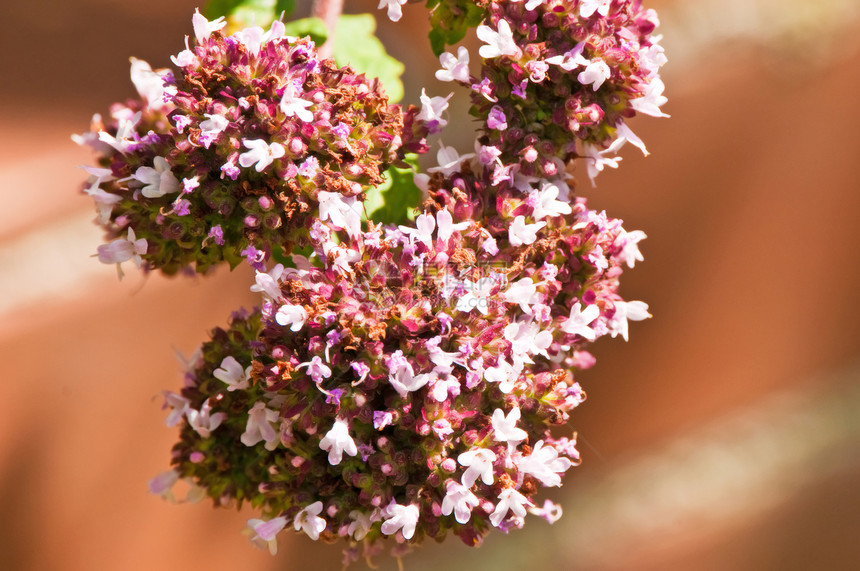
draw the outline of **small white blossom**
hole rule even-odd
[[[211,432],[218,428],[227,416],[225,412],[220,412],[212,414],[209,399],[206,399],[202,405],[200,411],[190,408],[186,411],[186,416],[188,423],[201,437],[206,438],[210,436]]]
[[[357,453],[357,447],[353,439],[349,434],[349,426],[345,420],[337,418],[331,428],[320,442],[319,447],[324,451],[328,451],[328,460],[331,465],[337,465],[341,462],[344,453],[350,456],[355,456]]]
[[[378,7],[378,9],[387,8],[387,15],[391,21],[396,22],[400,20],[402,16],[402,7],[408,0],[380,0]]]
[[[219,368],[213,371],[213,376],[228,385],[228,391],[243,390],[249,388],[249,382],[251,367],[249,366],[243,369],[237,360],[232,356],[227,356],[222,361]]]
[[[318,540],[320,533],[326,529],[326,520],[318,515],[322,512],[323,505],[320,500],[309,505],[300,511],[294,518],[294,529],[297,531],[303,531],[314,541]]]
[[[397,504],[393,501],[383,511],[386,518],[381,527],[381,532],[386,535],[392,535],[401,530],[403,538],[407,540],[413,537],[415,529],[419,516],[419,511],[418,506],[411,504],[405,506]]]
[[[200,123],[201,139],[205,148],[208,148],[212,141],[226,129],[229,124],[229,120],[224,116],[216,114],[204,114],[208,119]]]
[[[508,22],[504,19],[500,19],[498,25],[498,31],[493,30],[490,26],[482,25],[478,26],[477,31],[477,37],[488,45],[482,46],[479,50],[479,54],[486,59],[490,59],[505,55],[517,59],[521,57],[522,51],[514,40],[512,31]]]
[[[424,89],[422,89],[422,93],[420,99],[422,106],[420,111],[416,117],[418,120],[422,120],[428,123],[435,122],[437,127],[435,130],[436,132],[447,124],[447,120],[442,117],[442,113],[449,107],[448,101],[453,96],[453,92],[446,97],[428,97]]]
[[[279,281],[284,274],[284,266],[279,263],[268,272],[262,272],[256,269],[255,284],[249,288],[251,292],[261,292],[271,300],[278,300],[281,296],[281,291]]]
[[[578,335],[590,341],[596,340],[596,333],[589,325],[599,316],[600,310],[596,304],[588,305],[584,311],[580,308],[582,303],[578,302],[571,307],[569,316],[561,326],[562,331],[569,334]]]
[[[516,216],[509,229],[509,241],[512,246],[517,246],[531,244],[537,240],[537,231],[546,226],[546,222],[539,222],[531,224],[526,224],[524,216]]]
[[[447,243],[448,239],[452,236],[454,231],[461,231],[467,229],[470,225],[469,221],[466,221],[458,223],[453,223],[453,215],[445,208],[436,212],[437,230],[437,236],[438,240],[444,243]],[[465,155],[459,159],[463,159],[474,155]]]
[[[492,416],[491,422],[494,432],[494,439],[498,442],[507,442],[514,443],[522,441],[528,438],[527,433],[516,426],[521,414],[519,407],[514,406],[510,412],[506,415],[502,409],[495,409]]]
[[[308,368],[307,373],[312,379],[315,384],[319,385],[323,380],[331,377],[332,373],[331,368],[326,365],[319,356],[314,356],[310,361],[302,363],[296,367],[296,370],[306,367]]]
[[[545,330],[541,330],[538,324],[527,319],[516,322],[510,324],[503,329],[504,338],[511,342],[511,350],[514,355],[518,356],[528,363],[533,362],[529,355],[541,355],[548,359],[549,357],[547,350],[552,343],[552,335],[551,331]]]
[[[469,53],[466,47],[460,46],[456,57],[452,54],[448,52],[443,52],[439,59],[443,69],[437,70],[435,75],[438,80],[446,82],[455,81],[466,83],[470,83],[469,62]]]
[[[347,529],[347,535],[360,542],[367,535],[375,521],[379,521],[380,517],[380,510],[376,509],[369,515],[357,510],[352,510],[349,515],[352,520]]]
[[[308,314],[304,307],[300,305],[285,304],[280,307],[277,312],[275,318],[276,322],[283,326],[290,326],[290,330],[296,332],[302,328],[308,318]]]
[[[527,456],[522,456],[514,462],[521,473],[533,476],[545,486],[552,487],[561,485],[561,474],[574,465],[568,458],[560,457],[557,450],[551,446],[545,446],[542,440],[536,443],[531,453]]]
[[[559,55],[548,58],[545,61],[550,64],[557,65],[566,71],[571,71],[579,67],[586,66],[591,62],[582,55],[586,43],[582,41],[571,50],[562,55]]]
[[[156,494],[169,501],[173,501],[174,500],[172,488],[179,479],[179,474],[174,470],[168,470],[160,473],[148,481],[148,485],[150,493]]]
[[[226,26],[225,16],[212,21],[209,21],[206,17],[199,13],[199,9],[195,9],[195,13],[192,17],[192,23],[195,35],[198,42],[208,39],[212,32],[220,30]]]
[[[165,157],[156,156],[153,161],[153,167],[144,166],[138,168],[132,178],[144,184],[141,193],[148,198],[156,198],[179,191],[181,186],[179,181],[172,171],[168,162]]]
[[[497,281],[489,277],[479,278],[478,282],[472,282],[469,278],[465,279],[459,287],[463,289],[465,293],[457,299],[456,310],[468,313],[476,308],[481,314],[486,315],[488,311],[491,292]]]
[[[613,0],[582,0],[580,4],[580,16],[584,18],[589,18],[596,12],[605,17],[607,17]]]
[[[593,145],[587,144],[583,144],[583,155],[586,160],[587,172],[593,186],[595,186],[595,177],[607,167],[614,168],[618,168],[618,163],[623,159],[620,157],[607,158],[606,154],[614,153],[618,148],[614,146],[619,140],[617,140],[607,149],[602,151]],[[623,144],[623,140],[619,141]]]
[[[146,239],[137,239],[133,229],[129,228],[126,238],[120,238],[97,247],[97,254],[100,262],[108,264],[119,264],[126,261],[131,260],[139,267],[142,263],[141,255],[147,253],[148,245]]]
[[[267,521],[255,518],[249,519],[247,525],[257,534],[250,539],[255,542],[261,542],[268,546],[269,551],[274,556],[277,552],[277,543],[276,536],[286,525],[287,521],[286,517],[280,516]]]
[[[568,202],[557,200],[561,190],[557,185],[549,182],[545,182],[540,190],[535,190],[530,193],[528,202],[532,206],[533,210],[532,217],[536,220],[540,220],[546,217],[555,217],[572,213],[572,208]]]
[[[627,142],[629,142],[640,149],[645,157],[649,155],[649,153],[643,141],[642,141],[623,121],[616,125],[616,132],[617,136]]]
[[[301,99],[296,96],[296,86],[290,81],[285,87],[280,104],[281,111],[288,117],[296,116],[300,120],[304,122],[312,122],[314,118],[313,113],[308,108],[313,105],[313,102]]]
[[[671,117],[663,112],[659,108],[669,100],[662,94],[665,88],[664,83],[658,78],[653,78],[647,88],[645,95],[639,98],[630,100],[630,104],[633,109],[641,113],[655,117]]]
[[[490,520],[493,526],[498,527],[509,511],[513,512],[515,516],[522,518],[527,514],[526,507],[533,505],[527,498],[513,488],[507,488],[502,491],[498,497],[500,501],[490,516]]]
[[[354,196],[346,197],[340,194],[321,190],[318,193],[320,220],[330,220],[333,225],[346,230],[350,236],[355,237],[361,234],[361,203],[357,202]]]
[[[523,360],[515,356],[513,364],[508,363],[506,360],[500,357],[496,366],[484,369],[484,378],[487,382],[498,383],[500,391],[505,394],[510,393],[514,386],[522,371],[524,364]]]
[[[239,165],[245,168],[248,168],[256,164],[255,170],[260,173],[277,159],[285,156],[285,148],[280,143],[274,142],[270,144],[261,139],[243,139],[242,143],[249,151],[239,155]]]
[[[518,304],[524,313],[528,314],[532,313],[531,305],[539,302],[539,297],[537,293],[537,284],[530,278],[526,277],[514,282],[501,296],[503,300],[509,303]]]
[[[475,156],[474,152],[463,155],[459,155],[454,147],[446,147],[440,143],[440,148],[437,153],[437,161],[439,166],[428,168],[426,171],[432,173],[441,172],[444,176],[449,177],[454,173],[460,171],[463,162]]]
[[[170,408],[170,411],[165,421],[166,426],[171,427],[177,425],[185,414],[189,407],[190,403],[188,399],[170,391],[163,391],[164,403],[161,409]]]
[[[405,397],[407,393],[417,391],[428,383],[430,379],[430,375],[426,374],[421,374],[415,375],[412,366],[407,362],[403,362],[396,370],[389,372],[389,382],[401,397]]]
[[[471,488],[479,477],[485,485],[490,485],[494,482],[493,465],[497,458],[496,454],[492,451],[484,448],[476,448],[458,455],[457,462],[468,469],[463,473],[461,480],[462,484],[467,488]]]
[[[470,518],[472,509],[478,506],[481,503],[471,490],[455,480],[449,480],[446,484],[446,495],[442,502],[441,511],[442,515],[450,515],[453,511],[456,521],[461,524],[466,524]]]
[[[130,57],[131,67],[130,73],[132,81],[141,97],[146,100],[149,107],[155,110],[161,110],[167,112],[171,110],[172,104],[165,102],[164,98],[165,90],[165,78],[170,74],[169,70],[164,69],[160,70],[153,70],[148,62]]]
[[[596,58],[587,65],[586,69],[578,74],[577,79],[582,85],[588,85],[592,83],[593,91],[597,91],[604,82],[609,79],[611,75],[611,71],[608,65],[602,59]]]
[[[278,411],[266,408],[265,403],[257,401],[248,413],[248,418],[245,430],[240,438],[241,442],[245,445],[251,447],[262,441],[266,441],[265,448],[272,451],[280,441],[277,431],[273,428],[272,423],[278,422],[279,418]]]
[[[644,258],[638,246],[639,242],[648,237],[645,233],[639,230],[620,233],[615,242],[616,244],[623,243],[621,252],[617,255],[629,268],[633,268],[636,261],[644,261]]]
[[[614,315],[609,321],[608,325],[610,333],[613,339],[620,334],[625,341],[628,341],[628,334],[629,326],[628,321],[639,321],[652,317],[648,310],[648,304],[641,301],[633,301],[629,302],[619,301],[614,302],[616,310]]]
[[[424,213],[416,217],[415,224],[415,228],[404,226],[398,226],[402,232],[410,237],[411,243],[419,242],[425,244],[428,248],[432,248],[432,236],[436,226],[436,221],[433,215]]]
[[[252,26],[236,31],[233,35],[233,37],[239,40],[246,48],[248,53],[254,57],[258,56],[264,40],[264,29],[258,26]]]

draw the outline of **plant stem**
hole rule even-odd
[[[312,16],[321,18],[324,22],[328,31],[328,38],[325,44],[318,46],[318,55],[324,58],[332,56],[337,22],[340,15],[343,9],[344,0],[314,0],[311,10]]]

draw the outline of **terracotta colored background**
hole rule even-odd
[[[857,11],[838,19],[841,26],[786,28],[784,38],[713,24],[709,33],[691,6],[715,6],[704,0],[698,3],[662,2],[670,63],[666,70],[669,119],[637,119],[633,126],[654,154],[646,159],[626,148],[620,170],[600,175],[598,189],[582,189],[593,205],[646,232],[645,263],[624,275],[624,295],[649,302],[654,319],[633,325],[630,343],[602,341],[595,346],[599,365],[580,378],[590,398],[574,415],[584,459],[554,496],[565,507],[565,517],[552,528],[535,519],[522,532],[493,536],[477,551],[452,541],[423,547],[404,561],[407,569],[855,569],[860,567],[860,325],[859,215],[860,211],[860,50],[844,31]],[[338,569],[340,549],[286,534],[276,559],[252,547],[239,533],[250,514],[214,510],[208,505],[170,505],[146,493],[146,481],[167,466],[175,429],[164,428],[158,393],[181,383],[174,349],[189,354],[237,305],[254,303],[247,273],[221,271],[206,279],[176,280],[130,275],[119,284],[114,270],[90,258],[100,240],[90,202],[77,193],[90,154],[70,144],[69,133],[86,130],[90,114],[134,93],[128,78],[129,55],[164,67],[189,33],[194,2],[151,0],[143,4],[94,0],[4,4],[5,33],[0,38],[4,78],[0,91],[0,350],[0,570]],[[406,101],[416,101],[422,84],[433,94],[447,94],[451,87],[426,78],[436,65],[424,41],[420,7],[409,7],[399,26],[380,21],[381,34],[392,52],[407,63]],[[445,142],[468,148],[468,132],[444,132]],[[376,11],[376,2],[349,0],[349,11]]]

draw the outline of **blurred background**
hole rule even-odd
[[[419,548],[404,560],[406,569],[747,570],[860,569],[860,378],[860,135],[860,5],[854,0],[652,0],[660,13],[669,63],[664,69],[671,119],[637,118],[632,125],[654,154],[646,158],[626,148],[621,169],[600,175],[597,189],[580,188],[592,205],[647,233],[644,264],[624,274],[622,294],[649,302],[654,319],[632,325],[630,342],[602,340],[595,347],[598,365],[579,377],[590,398],[572,416],[584,461],[552,495],[566,513],[553,527],[536,518],[520,532],[491,534],[480,549],[465,548],[456,538]],[[213,509],[209,504],[171,505],[147,493],[147,480],[167,467],[176,429],[164,428],[159,391],[179,388],[181,367],[173,352],[189,354],[237,305],[254,303],[248,273],[220,271],[205,279],[144,278],[132,271],[119,283],[114,269],[92,258],[101,239],[91,201],[79,193],[91,155],[71,143],[69,134],[87,130],[92,112],[106,113],[110,103],[135,95],[127,74],[131,55],[163,68],[182,47],[197,0],[149,0],[142,4],[107,0],[39,0],[3,3],[5,32],[0,38],[3,79],[0,93],[0,315],[0,570],[339,569],[340,548],[284,533],[277,558],[255,549],[240,533],[251,513]],[[405,102],[417,102],[422,85],[432,95],[447,95],[452,86],[432,79],[438,64],[428,48],[423,7],[407,6],[400,24],[389,23],[375,0],[347,0],[347,12],[374,12],[388,50],[407,65]],[[445,143],[469,150],[471,123],[464,119],[462,132],[444,131]],[[395,561],[380,560],[380,569],[396,569]],[[451,115],[466,113],[464,102]]]

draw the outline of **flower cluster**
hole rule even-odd
[[[361,200],[406,153],[427,151],[426,137],[445,128],[448,97],[421,96],[421,109],[390,106],[377,83],[317,57],[309,40],[286,37],[281,22],[224,36],[221,22],[194,16],[196,43],[173,58],[181,72],[156,71],[135,59],[131,73],[142,99],[115,107],[108,127],[97,120],[91,133],[78,138],[101,152],[99,168],[89,168],[92,195],[112,241],[98,248],[102,262],[132,262],[168,273],[246,259],[257,270],[251,290],[262,294],[260,308],[234,313],[227,329],[217,328],[190,362],[182,392],[165,392],[168,425],[181,427],[170,470],[154,478],[150,489],[169,498],[171,485],[183,478],[217,505],[250,504],[263,513],[249,521],[251,539],[275,551],[278,534],[288,526],[314,539],[347,540],[346,562],[379,551],[388,537],[403,545],[454,534],[474,546],[493,528],[505,531],[521,527],[529,513],[555,522],[562,508],[536,500],[541,488],[560,486],[564,473],[579,462],[575,435],[561,437],[559,429],[586,396],[573,374],[595,364],[586,346],[602,336],[629,338],[629,322],[649,318],[648,305],[619,296],[619,275],[643,259],[638,244],[646,236],[591,208],[573,192],[572,161],[585,156],[590,177],[621,159],[607,157],[627,141],[645,148],[624,122],[637,112],[661,116],[662,86],[657,72],[665,59],[655,37],[656,15],[637,0],[428,0],[433,26],[446,26],[447,38],[472,25],[483,42],[480,78],[470,75],[468,50],[442,54],[437,79],[462,83],[472,91],[472,113],[482,121],[473,154],[440,145],[437,165],[414,177],[426,198],[412,223],[362,222]],[[382,0],[392,20],[400,19],[405,0]],[[467,14],[459,24],[441,16]]]
[[[316,56],[312,41],[285,36],[283,23],[276,21],[267,32],[256,26],[225,36],[221,31],[224,21],[210,22],[197,13],[194,19],[195,43],[171,59],[180,71],[152,70],[147,63],[133,59],[131,75],[141,99],[113,106],[107,125],[96,115],[91,132],[76,139],[92,146],[99,154],[99,167],[87,169],[92,176],[86,192],[94,198],[110,242],[99,248],[99,258],[107,264],[129,260],[169,274],[192,267],[201,272],[223,260],[235,266],[244,258],[260,269],[270,257],[311,243],[311,222],[324,217],[353,233],[360,232],[361,205],[365,190],[382,182],[381,173],[408,152],[424,150],[427,128],[414,107],[406,111],[389,103],[378,83]]]
[[[541,487],[560,485],[562,473],[579,461],[574,439],[553,437],[550,427],[567,423],[569,412],[585,398],[571,371],[594,362],[581,346],[605,333],[627,335],[627,319],[637,318],[617,298],[615,273],[594,269],[623,263],[623,248],[610,248],[618,240],[620,225],[577,204],[567,233],[554,227],[535,231],[552,243],[541,256],[530,252],[536,239],[507,240],[499,253],[488,247],[492,240],[477,222],[456,222],[446,209],[420,215],[414,227],[375,228],[330,252],[329,262],[318,266],[296,256],[294,269],[277,266],[269,272],[258,272],[254,290],[263,293],[263,307],[249,316],[235,316],[229,331],[217,329],[192,367],[186,389],[167,398],[171,422],[183,415],[181,438],[173,453],[177,477],[191,477],[217,502],[248,500],[268,516],[251,524],[259,537],[273,543],[272,527],[294,526],[314,539],[343,537],[372,546],[379,537],[395,536],[400,540],[440,539],[450,530],[472,546],[493,526],[505,530],[522,526],[527,510],[554,519],[560,509],[539,507],[533,497]],[[565,287],[570,298],[579,300],[566,312],[558,305]],[[558,275],[569,275],[564,285]]]
[[[484,122],[483,143],[498,150],[499,168],[515,163],[525,176],[553,177],[563,173],[566,163],[575,158],[584,158],[591,181],[605,167],[615,168],[619,159],[613,155],[628,141],[647,154],[646,147],[624,121],[638,113],[659,117],[667,116],[659,109],[665,101],[659,70],[666,60],[659,38],[651,35],[659,23],[655,11],[642,8],[640,0],[544,0],[506,1],[495,0],[483,3],[486,19],[476,30],[483,44],[479,51],[482,61],[479,77],[470,76],[468,68],[469,53],[461,46],[457,56],[446,52],[440,57],[444,68],[438,78],[469,86],[472,94],[472,113]]]

